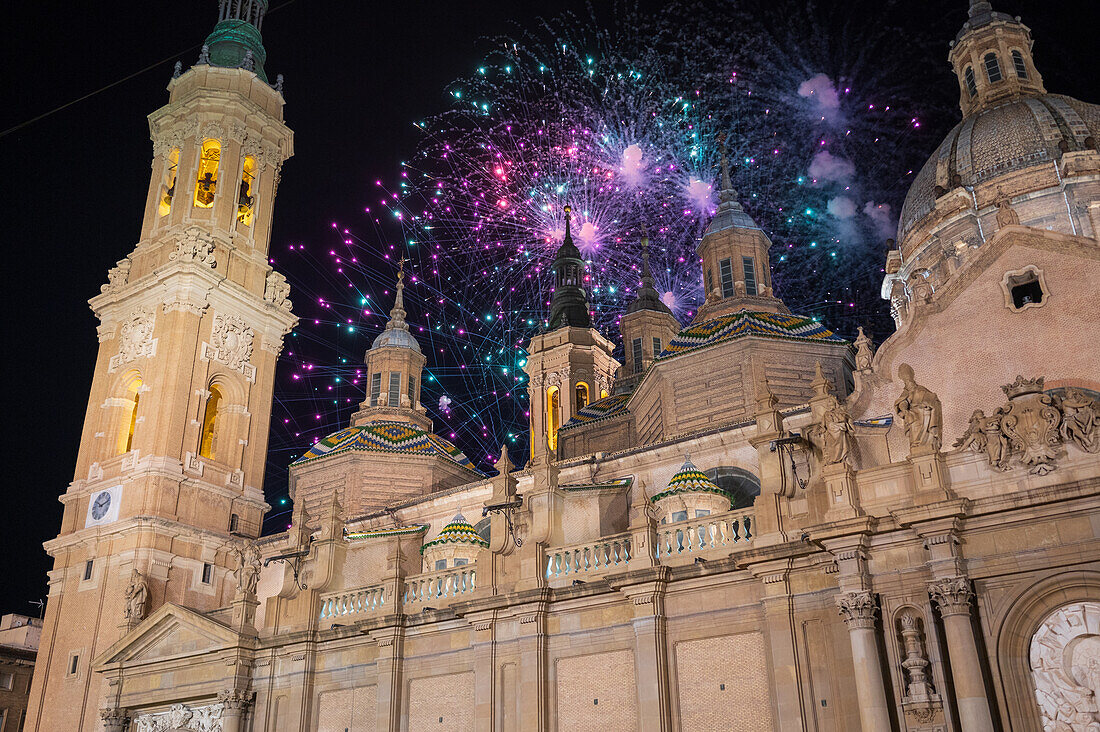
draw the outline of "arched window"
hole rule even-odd
[[[217,385],[211,385],[210,394],[206,402],[202,424],[201,440],[199,453],[201,457],[215,459],[214,451],[216,444],[217,421],[219,405],[222,398],[221,392]]]
[[[601,389],[601,394],[600,399],[606,398],[610,395],[609,394],[606,389]]]
[[[255,197],[254,187],[255,183],[256,162],[252,156],[246,156],[243,163],[242,178],[239,189],[237,218],[240,223],[247,226],[251,226],[253,218]]]
[[[760,481],[753,473],[735,466],[721,466],[705,471],[706,475],[718,486],[733,496],[734,504],[732,508],[737,509],[749,507],[753,505],[756,496],[760,495]]]
[[[126,391],[123,397],[125,401],[123,413],[120,420],[117,447],[119,454],[128,453],[132,448],[136,425],[142,380],[136,373],[126,385]]]
[[[576,410],[578,411],[589,405],[589,388],[587,384],[583,382],[578,382],[575,386],[575,392]]]
[[[984,62],[989,82],[994,83],[1001,81],[1002,77],[1001,69],[996,54],[991,52],[985,55]]]
[[[179,149],[175,149],[168,155],[160,193],[160,197],[158,209],[160,216],[164,216],[170,213],[172,200],[174,193],[178,169],[179,153]]]
[[[1013,50],[1011,54],[1015,71],[1018,78],[1028,80],[1028,74],[1023,56],[1019,50]]]
[[[209,208],[213,206],[217,186],[220,158],[220,141],[213,139],[203,141],[196,179],[196,184],[194,202],[195,206],[203,208]]]
[[[964,75],[967,91],[970,97],[974,97],[977,93],[976,80],[972,66],[967,66],[964,71]]]
[[[552,451],[557,449],[557,435],[561,420],[560,397],[560,391],[558,386],[552,386],[547,389],[546,396],[546,414],[548,448]]]

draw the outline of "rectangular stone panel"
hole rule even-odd
[[[678,684],[681,730],[724,730],[728,732],[761,732],[773,730],[772,714],[763,633],[752,632],[682,642],[675,644],[676,672]]]
[[[629,650],[559,658],[556,664],[558,730],[574,732],[604,732],[610,730],[621,732],[637,729],[637,701],[633,652]]]
[[[318,732],[371,732],[375,729],[376,685],[322,692],[319,697],[318,712]]]
[[[475,729],[474,720],[474,672],[415,678],[408,683],[408,732],[471,732]]]

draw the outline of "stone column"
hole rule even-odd
[[[129,728],[131,722],[131,718],[129,710],[121,708],[102,709],[99,714],[103,722],[105,732],[126,732]]]
[[[656,566],[646,573],[653,577],[652,581],[617,587],[630,600],[633,610],[632,624],[635,638],[634,655],[635,659],[636,689],[641,732],[671,732],[672,728],[671,696],[666,619],[664,608],[665,589],[671,576],[671,570],[665,566]],[[608,581],[614,588],[617,584],[616,577],[609,577]]]
[[[845,593],[837,598],[838,609],[849,630],[852,649],[854,673],[860,710],[862,732],[887,732],[892,729],[888,700],[882,676],[875,627],[875,616],[878,610],[875,598],[870,591],[855,591]]]
[[[968,577],[957,576],[935,580],[929,584],[929,592],[938,605],[943,622],[949,654],[951,672],[960,719],[961,728],[969,732],[992,732],[993,726],[982,670],[970,615],[970,607],[973,596]]]
[[[378,646],[377,667],[376,677],[377,681],[376,723],[374,728],[380,732],[398,732],[401,728],[402,715],[403,659],[403,647],[405,628],[405,616],[394,616],[394,625],[379,630],[370,634]]]
[[[245,718],[254,696],[254,692],[235,689],[224,690],[218,694],[218,700],[223,706],[221,732],[242,732],[245,728]]]

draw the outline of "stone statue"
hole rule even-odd
[[[1009,441],[1001,428],[1001,422],[1004,412],[999,408],[992,413],[985,421],[982,428],[985,439],[985,449],[990,465],[1001,470],[1007,470],[1010,457]]]
[[[996,221],[998,228],[1004,228],[1008,226],[1017,225],[1021,223],[1018,215],[1010,205],[1007,198],[1002,198],[997,205]]]
[[[862,327],[858,327],[858,335],[854,343],[857,349],[855,358],[857,370],[862,371],[870,370],[872,366],[873,353],[872,348],[873,344],[871,340],[864,332]]]
[[[823,415],[823,452],[825,465],[830,465],[850,462],[856,447],[854,432],[854,426],[848,411],[834,398],[833,404]]]
[[[139,621],[144,619],[149,592],[147,584],[140,573],[135,568],[131,575],[130,582],[125,591],[124,595],[126,602],[124,613],[125,619],[129,621]]]
[[[260,573],[262,566],[260,552],[255,542],[248,542],[242,547],[234,547],[232,551],[237,562],[238,568],[235,572],[237,580],[237,593],[252,596],[256,595]]]
[[[1092,453],[1100,451],[1100,404],[1091,399],[1079,389],[1069,387],[1061,400],[1062,416],[1060,431],[1065,442],[1073,442],[1084,451]]]
[[[916,383],[913,368],[906,363],[898,366],[898,378],[902,381],[903,390],[895,404],[895,413],[902,419],[911,448],[915,449],[926,448],[937,451],[941,448],[942,425],[942,406],[938,397],[928,389]]]
[[[962,450],[970,450],[976,452],[985,452],[987,443],[986,436],[984,430],[987,419],[983,410],[979,409],[974,411],[969,421],[968,428],[960,438],[953,443],[953,446]]]

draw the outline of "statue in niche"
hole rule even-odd
[[[902,381],[903,390],[895,404],[895,413],[902,419],[911,449],[929,449],[936,452],[941,448],[942,425],[942,406],[938,397],[933,392],[915,382],[915,373],[909,364],[901,364],[898,368],[898,378]]]
[[[1061,401],[1062,419],[1060,429],[1061,435],[1066,442],[1073,442],[1084,451],[1092,453],[1100,451],[1100,405],[1079,389],[1068,388]]]
[[[129,584],[124,593],[126,604],[124,612],[125,619],[129,621],[139,621],[144,619],[149,592],[147,584],[141,574],[136,569],[132,572]]]

